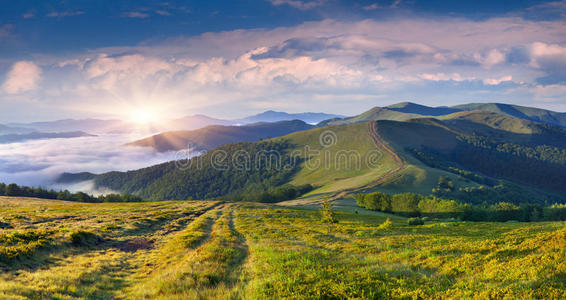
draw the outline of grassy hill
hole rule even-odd
[[[395,163],[390,154],[383,151],[378,151],[368,131],[368,122],[346,126],[333,126],[315,129],[303,132],[299,132],[280,138],[282,140],[288,140],[294,147],[292,151],[297,151],[304,161],[299,166],[299,170],[293,177],[290,183],[299,185],[308,183],[320,187],[312,193],[327,193],[358,188],[369,184],[395,167]],[[331,145],[321,145],[321,137],[330,132],[335,139]],[[310,149],[313,153],[309,156],[306,149]],[[372,158],[376,159],[375,164],[370,162]]]
[[[343,125],[361,123],[374,120],[392,120],[403,121],[415,118],[422,116],[414,113],[407,113],[394,110],[387,108],[375,107],[359,115],[351,117],[343,118],[337,118],[326,120],[321,122],[316,125],[320,127],[327,126]]]
[[[451,118],[453,114],[464,113],[470,111],[480,111],[489,112],[504,116],[561,127],[566,127],[566,113],[557,112],[536,108],[497,103],[475,103],[460,105],[449,107],[431,107],[410,102],[402,102],[385,107],[375,107],[356,116],[345,118],[336,118],[323,121],[317,125],[321,126],[351,124],[374,120],[385,120],[404,121],[415,118],[424,117],[430,117]]]
[[[419,115],[424,116],[440,116],[449,114],[454,113],[460,111],[459,109],[447,107],[431,107],[410,102],[402,102],[388,106],[387,105],[387,109],[395,111],[400,112]]]
[[[500,223],[431,221],[422,226],[409,226],[405,218],[382,215],[358,208],[357,213],[337,212],[338,224],[323,223],[318,211],[286,208],[256,203],[222,203],[210,201],[176,201],[90,204],[41,199],[0,197],[0,221],[3,228],[0,232],[0,299],[206,299],[325,298],[329,299],[404,298],[434,299],[441,298],[562,299],[566,297],[563,275],[566,271],[563,261],[566,232],[562,222]]]
[[[566,113],[557,112],[536,108],[516,105],[497,103],[473,103],[454,106],[452,108],[465,111],[476,110],[482,110],[496,113],[527,120],[549,124],[557,126],[566,127]]]
[[[173,131],[161,133],[150,137],[129,143],[127,144],[131,146],[151,147],[160,152],[173,151],[178,150],[187,149],[189,145],[197,151],[204,151],[209,150],[221,145],[238,142],[252,142],[267,138],[280,136],[299,131],[310,129],[315,127],[299,120],[292,121],[283,121],[271,123],[258,123],[242,126],[228,126],[214,125],[191,131]]]
[[[200,199],[223,197],[255,199],[272,199],[267,196],[256,196],[262,193],[275,193],[275,188],[289,184],[296,187],[309,184],[314,186],[314,190],[304,197],[319,198],[325,194],[334,198],[347,197],[360,191],[411,192],[430,194],[473,203],[509,201],[515,203],[545,203],[564,202],[566,163],[566,129],[483,111],[453,113],[446,116],[410,119],[406,121],[385,120],[310,129],[256,143],[229,144],[216,148],[199,157],[186,162],[189,167],[184,169],[185,163],[172,162],[128,172],[112,172],[91,177],[97,186],[128,193],[134,193],[148,199],[185,199],[189,197]],[[451,183],[451,190],[439,189],[440,178]],[[227,164],[226,168],[215,166],[219,157]],[[73,179],[73,174],[65,174],[65,180]],[[277,160],[277,166],[273,166],[272,158]],[[263,161],[258,165],[253,164],[258,160]],[[246,164],[241,168],[242,158]]]

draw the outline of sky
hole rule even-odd
[[[94,1],[86,0],[32,1],[0,1],[0,123],[42,121],[70,118],[128,118],[135,115],[151,113],[154,119],[169,119],[197,113],[222,118],[238,118],[270,109],[291,112],[310,111],[354,115],[373,107],[408,101],[437,106],[476,102],[500,102],[566,111],[566,1],[533,1],[353,0],[157,1],[135,0]]]

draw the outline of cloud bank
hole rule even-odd
[[[445,17],[437,19],[408,19],[404,18],[347,22],[328,19],[317,22],[307,22],[297,26],[268,29],[237,30],[182,37],[131,47],[100,48],[68,57],[43,57],[34,62],[17,62],[8,74],[2,90],[7,94],[28,92],[45,107],[64,106],[78,114],[115,115],[139,106],[158,107],[158,113],[173,117],[196,113],[204,113],[219,117],[234,118],[269,108],[293,111],[319,110],[323,106],[327,112],[354,114],[373,106],[408,100],[435,105],[453,104],[474,101],[496,101],[546,107],[553,101],[555,108],[566,110],[566,100],[547,90],[559,90],[566,85],[566,23],[559,20],[537,22],[516,17],[493,18],[480,21]],[[42,69],[44,80],[39,80]]]
[[[149,148],[121,146],[140,136],[120,135],[100,135],[102,136],[65,139],[38,140],[21,143],[4,144],[0,145],[0,174],[1,182],[9,183],[14,182],[22,185],[50,187],[59,189],[66,188],[85,191],[87,187],[89,192],[97,192],[92,189],[92,184],[67,185],[55,184],[56,179],[62,172],[88,172],[99,173],[111,171],[124,171],[136,169],[176,159],[175,153],[155,153]]]

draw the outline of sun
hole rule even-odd
[[[154,112],[149,109],[145,108],[141,108],[139,109],[133,110],[130,115],[130,120],[135,123],[140,124],[149,124],[155,122],[156,120],[155,112]]]

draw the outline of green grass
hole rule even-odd
[[[0,220],[9,224],[14,228],[0,230],[0,250],[36,241],[46,241],[42,246],[19,258],[9,257],[0,276],[0,299],[306,299],[336,298],[363,299],[386,298],[462,298],[499,299],[532,298],[558,299],[566,297],[566,264],[566,224],[562,222],[510,223],[426,222],[421,226],[409,226],[406,219],[380,213],[372,214],[360,208],[355,209],[346,199],[338,200],[337,224],[322,223],[320,212],[313,209],[299,209],[259,204],[186,201],[150,203],[93,204],[4,197],[0,199]],[[100,237],[100,241],[83,245],[73,245],[69,236],[75,232],[91,232]]]
[[[284,138],[290,140],[291,144],[295,145],[294,149],[300,153],[302,158],[307,158],[305,148],[310,147],[311,155],[307,157],[314,167],[316,161],[321,163],[320,167],[309,168],[309,162],[302,163],[301,169],[294,177],[290,183],[294,185],[311,184],[320,187],[309,194],[331,193],[347,189],[359,187],[366,185],[395,167],[393,159],[387,154],[383,152],[377,166],[365,164],[365,156],[377,148],[369,135],[367,123],[342,126],[334,126],[293,133]],[[319,137],[327,130],[334,132],[337,138],[336,143],[326,148],[321,145]],[[352,159],[349,164],[345,159],[336,159],[341,154],[354,149],[359,154],[360,160],[359,166],[354,164]]]

